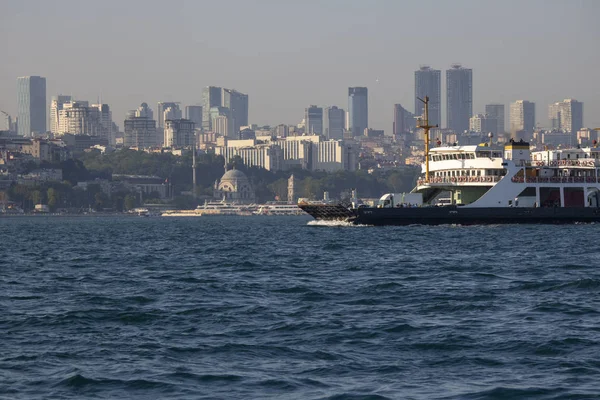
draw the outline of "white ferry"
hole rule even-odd
[[[171,217],[218,216],[249,216],[253,215],[252,211],[253,207],[249,205],[242,205],[227,203],[223,201],[217,201],[213,202],[206,202],[202,205],[199,205],[196,209],[190,210],[180,210],[166,211],[162,213],[162,216]]]
[[[350,221],[359,224],[387,225],[428,224],[471,224],[600,222],[600,147],[531,151],[529,142],[512,140],[504,146],[492,143],[492,134],[488,143],[468,146],[440,146],[430,149],[428,132],[433,126],[428,125],[428,98],[425,102],[425,117],[418,123],[425,131],[425,161],[423,165],[423,174],[412,191],[410,204],[404,204],[401,194],[385,194],[375,207],[358,206],[355,198],[349,208],[346,204],[326,205],[299,204],[301,208],[317,219]],[[445,196],[449,192],[450,205],[438,206],[438,198]]]
[[[283,202],[272,202],[259,206],[258,209],[253,213],[256,215],[281,216],[290,216],[307,215],[297,204],[290,204]]]

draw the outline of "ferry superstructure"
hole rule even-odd
[[[536,151],[531,151],[529,143],[521,141],[517,142],[512,141],[504,146],[494,144],[490,142],[469,146],[449,146],[433,148],[429,153],[429,179],[425,175],[419,179],[413,193],[421,193],[423,197],[423,204],[427,204],[443,192],[450,192],[451,204],[470,207],[599,207],[600,147]]]

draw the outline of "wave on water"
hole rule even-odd
[[[355,224],[351,222],[339,220],[312,220],[307,223],[307,225],[311,226],[332,227],[367,227],[372,225]]]

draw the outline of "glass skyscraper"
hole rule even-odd
[[[348,129],[352,134],[352,136],[358,136],[363,135],[366,128],[368,128],[368,89],[365,87],[350,87],[348,91]]]
[[[435,70],[428,66],[421,66],[419,70],[415,72],[415,116],[423,116],[424,110],[424,103],[417,98],[425,99],[425,95],[429,97],[429,124],[441,126],[441,70]]]
[[[233,130],[236,135],[239,131],[241,126],[247,126],[248,122],[249,106],[248,95],[239,92],[235,90],[223,88],[222,93],[222,106],[230,109],[231,116],[234,125]]]
[[[18,134],[22,136],[29,137],[34,136],[34,134],[42,134],[46,132],[46,78],[38,76],[17,77],[17,94],[18,116]]]
[[[222,107],[222,87],[217,87],[209,86],[204,88],[202,93],[203,109],[202,127],[204,131],[212,131],[211,108],[216,107]]]
[[[459,64],[454,64],[450,69],[446,71],[447,113],[447,128],[451,129],[456,133],[460,134],[469,130],[469,123],[470,119],[473,115],[472,108],[472,69],[464,68]]]
[[[310,135],[321,135],[323,132],[323,108],[312,105],[305,109],[305,132]]]

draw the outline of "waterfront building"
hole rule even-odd
[[[429,97],[429,124],[441,127],[441,71],[432,69],[430,66],[422,65],[415,73],[415,116],[423,116],[424,104],[419,99],[425,99],[425,95]]]
[[[368,89],[365,87],[350,87],[348,90],[348,118],[347,129],[354,137],[363,135],[365,129],[368,128]]]
[[[447,118],[447,128],[454,130],[454,131],[459,134],[469,130],[469,120],[473,114],[472,105],[472,69],[465,68],[458,64],[453,64],[449,70],[446,70]]]
[[[50,113],[50,130],[53,134],[57,134],[59,129],[59,121],[60,117],[59,114],[62,109],[64,104],[73,100],[70,95],[58,95],[56,96],[52,96],[51,100]]]
[[[185,107],[185,118],[193,122],[194,122],[196,129],[201,129],[202,127],[202,113],[203,107],[198,105],[191,105]]]
[[[186,147],[194,145],[194,135],[195,131],[194,124],[192,121],[185,119],[168,119],[165,120],[164,139],[164,147],[174,148],[175,147]]]
[[[241,127],[248,125],[249,104],[248,95],[244,94],[232,89],[228,89],[222,88],[222,106],[230,109],[231,121],[233,125],[233,133],[237,135],[239,132]]]
[[[38,76],[25,76],[17,78],[17,94],[18,116],[18,135],[26,137],[34,136],[37,134],[44,134],[46,131],[46,78]]]
[[[312,105],[305,109],[305,133],[312,135],[321,135],[323,132],[323,108]]]
[[[504,104],[487,104],[485,107],[485,113],[491,117],[496,118],[497,124],[497,133],[500,134],[505,133],[505,108]]]
[[[214,107],[222,107],[222,87],[217,87],[209,86],[204,88],[202,93],[203,107],[202,129],[206,132],[213,130],[212,124],[211,109]]]
[[[323,133],[326,139],[330,139],[339,140],[343,139],[346,114],[344,110],[339,108],[335,106],[330,106],[332,107],[325,108],[323,115]]]
[[[575,134],[577,132],[583,127],[583,103],[573,99],[564,99],[566,100],[549,105],[549,116],[551,129],[559,130]]]
[[[532,135],[535,128],[535,103],[525,100],[518,100],[510,104],[510,129],[511,137],[516,140],[523,139],[528,139]]]
[[[173,110],[179,110],[179,102],[158,102],[157,111],[158,120],[157,121],[157,128],[162,129],[164,128],[165,120],[165,118],[164,113],[166,109],[171,108],[172,112],[177,112]],[[182,118],[180,114],[178,118]]]

